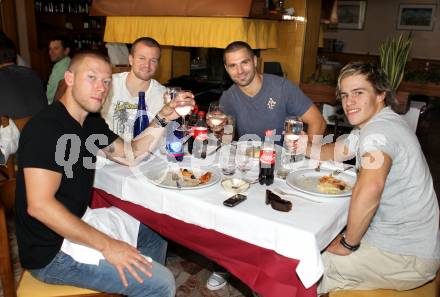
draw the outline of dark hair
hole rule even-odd
[[[343,67],[340,71],[337,83],[336,94],[339,100],[341,95],[341,82],[344,78],[355,75],[364,75],[366,80],[371,83],[374,89],[377,94],[385,93],[385,104],[393,107],[396,103],[395,95],[390,85],[386,74],[378,65],[370,63],[359,61],[355,61],[357,62],[352,62]]]
[[[252,49],[249,44],[243,41],[235,41],[231,43],[224,49],[223,54],[223,63],[227,62],[225,60],[225,58],[226,54],[232,52],[242,49],[246,49],[253,58],[254,54],[254,53]]]
[[[140,43],[146,46],[158,48],[161,53],[161,47],[159,43],[154,39],[150,37],[141,37],[137,39],[132,43],[132,46],[130,50],[130,54],[133,55],[135,50],[135,47]]]
[[[3,31],[0,31],[0,64],[9,63],[14,63],[16,62],[17,54],[15,45],[13,41],[8,37],[6,35]]]
[[[52,37],[49,42],[56,41],[60,41],[61,44],[64,49],[68,48],[71,49],[71,44],[70,39],[62,35],[59,35]]]
[[[85,50],[77,53],[73,56],[69,65],[68,70],[71,71],[75,68],[77,64],[81,63],[84,59],[88,57],[95,58],[104,62],[108,63],[111,68],[111,64],[109,58],[105,55],[98,51],[89,50]]]

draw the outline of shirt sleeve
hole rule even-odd
[[[78,144],[76,138],[70,137],[69,139],[69,135],[63,135],[58,125],[54,125],[49,120],[30,121],[26,126],[20,136],[18,155],[18,163],[20,168],[38,168],[45,169],[61,173],[63,172],[63,167],[61,162],[56,162],[62,158],[68,159],[71,150],[75,150]]]
[[[236,117],[234,110],[235,112],[235,110],[231,102],[233,100],[232,96],[232,90],[226,90],[228,91],[224,91],[221,96],[219,102],[220,105],[223,109],[226,115],[231,115],[234,117]]]
[[[283,90],[283,94],[286,94],[287,102],[287,113],[290,115],[299,115],[301,116],[311,107],[313,103],[298,87],[288,80],[283,80],[283,84],[282,86]]]
[[[383,123],[379,122],[375,122],[367,125],[360,132],[360,137],[359,150],[360,156],[370,152],[381,151],[385,153],[392,159],[396,156],[396,146],[394,145],[393,132],[383,127]]]
[[[98,142],[95,143],[98,148],[102,149],[106,147],[115,141],[119,136],[112,131],[110,129],[108,125],[98,112],[97,114],[90,114],[88,120],[89,121],[88,126],[90,129],[90,134],[97,134],[104,135],[107,140],[108,140],[106,144],[102,144]]]

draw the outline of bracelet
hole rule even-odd
[[[345,234],[341,237],[340,242],[340,244],[345,248],[353,252],[359,249],[360,245],[360,243],[356,245],[350,245],[350,244],[346,242],[345,238]]]
[[[154,118],[155,122],[162,127],[165,127],[168,123],[168,121],[164,118],[159,117],[159,116],[157,113],[156,116]]]

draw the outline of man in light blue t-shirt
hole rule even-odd
[[[406,290],[418,287],[435,278],[440,262],[439,219],[439,207],[430,171],[416,136],[412,130],[401,117],[392,110],[394,103],[394,96],[385,74],[378,66],[361,62],[356,62],[347,65],[342,69],[338,79],[337,92],[348,120],[355,128],[349,137],[335,143],[327,144],[321,148],[320,159],[341,161],[355,157],[358,170],[357,180],[353,188],[345,233],[336,237],[322,254],[325,271],[318,288],[319,294],[337,290],[360,290],[383,289]],[[310,152],[314,151],[309,144],[306,154],[310,156]]]
[[[49,55],[51,62],[55,63],[52,69],[48,82],[46,91],[46,95],[48,99],[48,103],[51,104],[54,100],[54,98],[59,82],[64,79],[64,74],[67,69],[69,65],[71,60],[69,56],[70,50],[70,46],[66,38],[62,36],[59,36],[52,38],[49,44]]]

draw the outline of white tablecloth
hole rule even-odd
[[[230,236],[264,248],[270,249],[284,256],[299,260],[296,272],[306,288],[311,286],[318,281],[324,271],[320,253],[342,229],[346,225],[349,198],[321,198],[322,203],[315,203],[290,196],[283,197],[292,201],[294,210],[286,213],[275,211],[269,206],[265,204],[265,187],[254,183],[247,192],[247,200],[233,208],[223,206],[222,202],[232,195],[223,190],[219,183],[207,188],[192,190],[178,190],[161,188],[149,182],[143,173],[159,162],[164,162],[160,158],[152,157],[147,161],[142,163],[135,167],[125,167],[106,160],[104,167],[98,166],[95,177],[95,187],[122,199],[142,206],[158,213],[165,214],[182,221],[208,229],[212,229]],[[272,187],[278,187],[302,195],[286,185],[285,181],[276,179]],[[182,166],[193,160],[185,157]],[[203,162],[216,163],[211,159]]]

